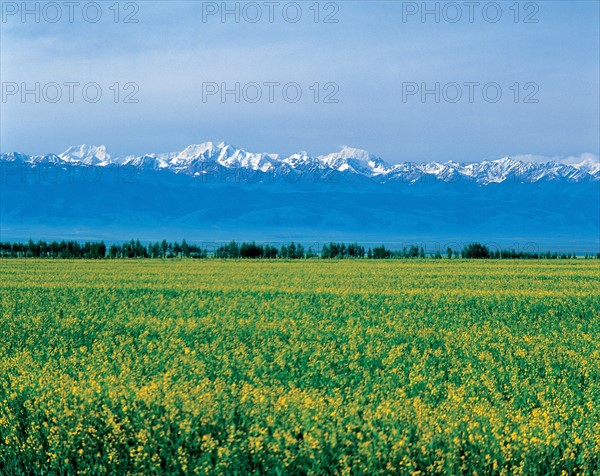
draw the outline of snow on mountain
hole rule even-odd
[[[259,170],[263,172],[266,172],[274,168],[280,161],[278,156],[274,154],[258,153],[251,153],[241,149],[236,149],[232,146],[224,145],[221,154],[218,159],[219,164],[227,168],[234,168],[236,167],[248,169],[255,171]]]
[[[586,154],[586,156],[579,161],[570,164],[576,169],[587,172],[591,174],[596,174],[600,173],[600,159],[596,157],[591,156],[590,154]]]
[[[344,146],[337,152],[315,157],[303,151],[282,158],[278,154],[254,153],[223,143],[206,142],[189,146],[182,151],[157,154],[152,153],[141,156],[113,157],[104,146],[83,145],[71,147],[59,155],[29,156],[15,152],[0,155],[0,162],[21,162],[78,166],[93,166],[126,165],[149,171],[165,171],[193,176],[213,173],[220,168],[287,175],[291,169],[300,173],[317,169],[365,177],[381,183],[399,182],[412,184],[424,180],[447,182],[468,181],[482,185],[507,182],[532,183],[540,181],[563,181],[572,182],[600,180],[600,162],[588,153],[572,163],[554,162],[527,162],[507,157],[475,163],[439,162],[420,163],[406,162],[390,165],[380,158],[364,150]]]
[[[131,156],[127,156],[122,162],[122,166],[134,167],[140,170],[169,170],[169,166],[165,160],[159,159],[154,155],[150,154],[139,157]]]
[[[340,172],[350,171],[361,174],[371,176],[384,174],[390,171],[390,167],[380,158],[375,156],[364,150],[343,146],[341,151],[318,157],[319,160],[326,165]]]
[[[0,154],[0,161],[5,162],[14,162],[18,163],[20,162],[24,162],[30,159],[30,157],[24,154],[17,152],[12,152],[10,153],[4,153]]]
[[[265,171],[271,170],[280,159],[276,154],[251,153],[222,142],[218,144],[211,142],[206,143],[190,145],[184,151],[161,154],[147,154],[145,158],[154,158],[158,163],[157,168],[166,168],[177,173],[184,173],[190,175],[196,175],[213,171],[215,167],[221,166],[227,168],[244,168]],[[135,164],[135,159],[129,158],[128,163]]]
[[[300,151],[300,152],[293,154],[288,157],[281,159],[281,162],[293,168],[303,168],[321,164],[318,160],[312,157],[305,151]]]
[[[87,165],[95,165],[103,166],[115,163],[111,160],[111,156],[107,151],[104,145],[99,146],[85,145],[73,146],[58,156],[65,162],[74,163],[79,163]]]

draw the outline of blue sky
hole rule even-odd
[[[28,2],[30,14],[22,18],[22,2],[2,2],[0,69],[3,91],[0,132],[2,153],[15,150],[31,154],[58,153],[75,144],[105,144],[114,155],[181,150],[191,143],[221,140],[250,150],[289,154],[303,149],[314,155],[330,152],[344,145],[367,149],[392,163],[403,161],[470,161],[526,154],[545,157],[560,157],[599,152],[600,109],[599,90],[599,2],[569,2],[497,2],[483,2],[470,13],[465,2],[429,2],[427,9],[440,12],[421,17],[422,2],[360,1],[320,2],[316,22],[314,2],[281,2],[273,11],[273,22],[268,21],[269,7],[265,2],[227,2],[227,8],[241,12],[239,24],[231,14],[221,19],[222,2],[118,2],[119,22],[115,21],[114,2],[99,2],[102,17],[94,23],[85,20],[82,1],[73,11],[73,22],[69,21],[69,7],[63,2],[55,2],[63,18],[52,24],[58,10],[47,2]],[[23,83],[32,90],[38,82],[48,97],[54,97],[58,83],[62,97],[54,104],[32,94],[20,98]],[[210,83],[233,88],[240,83],[240,102],[231,93],[222,100],[219,93],[202,98]],[[80,88],[92,82],[98,84],[103,97],[95,103],[85,101]],[[280,89],[290,82],[303,93],[299,102],[287,102]],[[250,83],[258,84],[263,97],[256,103],[243,100],[242,87],[249,98],[257,91]],[[434,93],[421,97],[422,86],[433,90],[439,82],[439,103]],[[299,7],[303,17],[295,23],[285,20],[284,6],[290,20]],[[278,82],[270,103],[266,83]],[[75,82],[73,102],[69,102],[67,82]],[[132,91],[137,103],[124,103],[124,97]],[[93,5],[86,10],[88,20],[97,13]],[[467,83],[476,83],[471,103]],[[490,101],[497,90],[503,94],[497,102]],[[261,20],[251,23],[257,10],[262,12]],[[127,13],[138,23],[123,23]],[[329,92],[337,102],[323,102]],[[337,23],[323,22],[328,13]],[[459,10],[463,17],[453,23]],[[463,96],[453,103],[459,90]]]

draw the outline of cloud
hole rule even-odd
[[[532,154],[521,154],[510,156],[514,159],[526,162],[533,162],[540,163],[555,162],[573,165],[584,165],[597,166],[600,161],[599,156],[593,153],[585,152],[578,155],[560,156],[548,156]]]

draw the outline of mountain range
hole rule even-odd
[[[166,239],[210,240],[255,239],[260,241],[297,240],[320,242],[336,239],[392,243],[423,242],[440,244],[477,240],[509,246],[595,251],[600,245],[600,163],[591,159],[572,164],[557,162],[528,162],[507,157],[475,163],[401,162],[393,165],[366,151],[345,146],[335,153],[314,157],[303,151],[289,156],[251,152],[223,143],[208,142],[190,146],[179,152],[117,157],[108,152],[105,146],[74,146],[62,153],[33,156],[16,152],[0,154],[0,239],[67,238],[120,240],[135,237],[145,240]]]
[[[152,153],[139,156],[113,157],[104,146],[83,145],[71,147],[59,155],[30,156],[19,153],[0,154],[0,162],[28,164],[32,166],[50,164],[54,166],[103,167],[117,166],[134,167],[140,171],[170,172],[196,177],[213,175],[220,169],[250,172],[257,182],[264,178],[260,173],[272,178],[303,174],[314,176],[317,171],[323,176],[330,174],[366,177],[380,183],[397,181],[411,183],[429,178],[444,182],[454,182],[464,180],[483,185],[511,180],[527,183],[542,181],[562,181],[575,182],[600,180],[600,162],[590,159],[574,164],[555,162],[525,162],[508,157],[475,163],[437,162],[403,162],[393,165],[366,151],[345,146],[340,151],[321,156],[313,157],[302,151],[286,157],[267,153],[254,153],[223,143],[206,142],[189,146],[180,152],[156,154]]]

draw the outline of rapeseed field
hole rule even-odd
[[[157,475],[161,474],[376,475],[474,474],[481,475],[584,475],[600,473],[600,262],[595,260],[525,261],[401,260],[385,261],[225,261],[215,260],[106,260],[102,261],[0,260],[0,475]]]

